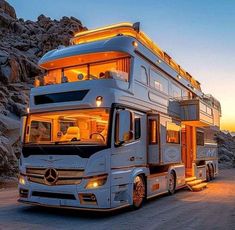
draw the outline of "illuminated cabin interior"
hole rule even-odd
[[[126,53],[116,52],[111,51],[109,52],[97,53],[85,54],[76,56],[72,56],[47,62],[42,64],[41,67],[46,68],[47,72],[43,79],[36,79],[35,86],[43,85],[58,84],[67,82],[71,82],[87,80],[100,79],[117,79],[125,81],[128,81],[129,77],[130,62],[130,58]]]
[[[43,113],[33,114],[29,116],[28,123],[28,130],[26,134],[26,143],[56,143],[54,142],[61,143],[67,142],[72,143],[75,141],[79,141],[79,143],[88,144],[99,144],[101,145],[106,144],[108,132],[109,109],[87,109],[81,110],[81,109],[77,112],[73,110]]]

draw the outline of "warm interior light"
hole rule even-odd
[[[30,111],[28,106],[26,110],[28,114]]]
[[[96,99],[96,103],[97,107],[101,107],[100,106],[102,103],[103,97],[102,96],[98,96]]]

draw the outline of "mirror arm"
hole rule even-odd
[[[122,146],[125,142],[126,141],[121,141],[117,143],[116,142],[115,146],[118,147]]]

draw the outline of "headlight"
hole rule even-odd
[[[19,184],[24,185],[26,184],[26,181],[24,176],[20,175],[18,181],[19,179]]]
[[[94,189],[104,185],[105,184],[107,180],[107,176],[101,176],[103,177],[98,177],[90,179],[89,180],[86,185],[85,188],[88,189]]]

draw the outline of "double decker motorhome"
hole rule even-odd
[[[46,70],[45,77],[35,78],[35,87],[31,90],[29,107],[27,115],[22,118],[22,130],[21,135],[23,146],[20,162],[19,191],[19,202],[56,207],[85,209],[92,210],[110,210],[130,206],[138,209],[145,199],[165,193],[173,194],[175,190],[186,186],[194,192],[207,186],[206,181],[212,180],[218,172],[217,145],[213,137],[219,129],[221,111],[219,102],[213,97],[202,92],[199,83],[167,54],[163,51],[139,29],[139,23],[122,23],[102,28],[78,33],[71,41],[71,45],[67,47],[60,47],[45,54],[39,62],[39,66]]]

